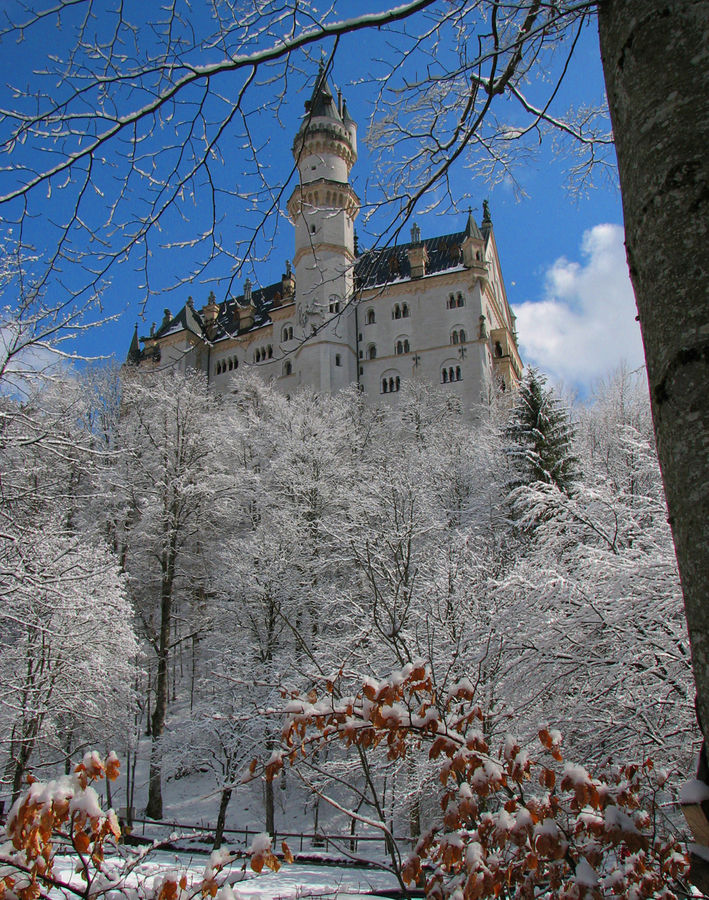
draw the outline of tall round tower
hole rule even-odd
[[[288,202],[288,211],[295,228],[296,310],[301,337],[307,338],[296,355],[295,367],[301,381],[329,394],[357,380],[356,336],[354,306],[350,302],[353,296],[354,222],[361,203],[347,180],[357,156],[356,128],[341,99],[335,100],[328,84],[324,68],[321,64],[311,98],[305,105],[305,117],[292,145],[300,179]]]

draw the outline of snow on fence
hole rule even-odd
[[[315,833],[291,832],[276,830],[272,835],[274,849],[278,847],[278,841],[285,840],[289,843],[291,851],[301,853],[334,851],[348,855],[357,854],[361,844],[374,855],[378,849],[387,850],[388,836],[382,833],[367,834]],[[141,834],[145,837],[146,825],[150,827],[152,837],[156,828],[170,829],[171,833],[176,831],[181,839],[188,838],[191,834],[210,841],[214,840],[214,828],[206,824],[197,825],[168,821],[132,817],[132,824],[142,824]],[[263,829],[246,827],[242,829],[225,827],[223,831],[224,841],[229,836],[233,836],[237,839],[228,843],[243,844],[244,851],[248,850],[251,840],[258,834],[262,833]],[[419,839],[410,837],[395,837],[394,841],[396,845],[412,846]],[[135,836],[135,828],[131,833]]]

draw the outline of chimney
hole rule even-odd
[[[411,235],[412,243],[407,252],[411,270],[411,279],[422,278],[425,274],[428,256],[425,244],[421,243],[421,234],[419,226],[414,222],[411,231]]]
[[[217,320],[219,311],[219,307],[215,298],[214,292],[210,291],[207,304],[201,311],[203,319],[205,332],[209,340],[213,340],[216,334],[217,328]]]
[[[286,272],[282,274],[282,288],[281,292],[285,302],[290,302],[294,296],[295,292],[295,280],[292,273],[290,260],[286,260]]]
[[[244,305],[239,308],[239,324],[240,330],[247,330],[253,327],[255,319],[255,309],[252,298],[252,288],[250,279],[248,277],[244,283],[244,296],[243,294]]]

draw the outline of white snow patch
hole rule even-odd
[[[705,800],[709,800],[709,785],[697,779],[691,779],[683,784],[680,791],[679,802],[682,804],[700,804]]]
[[[575,880],[577,884],[587,887],[596,887],[599,882],[598,874],[588,862],[585,858],[581,858],[577,864],[575,874]]]

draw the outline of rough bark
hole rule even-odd
[[[220,802],[218,813],[213,850],[217,850],[221,847],[226,819],[226,813],[232,794],[232,788],[224,788],[221,793]]]
[[[168,702],[170,634],[172,619],[172,593],[174,578],[176,550],[176,537],[173,529],[168,547],[164,554],[162,562],[161,615],[159,641],[157,651],[157,668],[155,692],[155,703],[152,719],[152,737],[148,799],[146,807],[146,816],[155,819],[161,819],[163,812],[161,785],[162,760],[159,742],[164,730]]]
[[[709,154],[709,3],[705,0],[603,0],[599,5],[600,47],[617,153],[625,223],[627,256],[636,298],[645,349],[656,436],[683,591],[697,691],[697,709],[705,740],[709,737],[709,559],[705,517],[709,508],[709,310],[707,275],[709,267]]]

